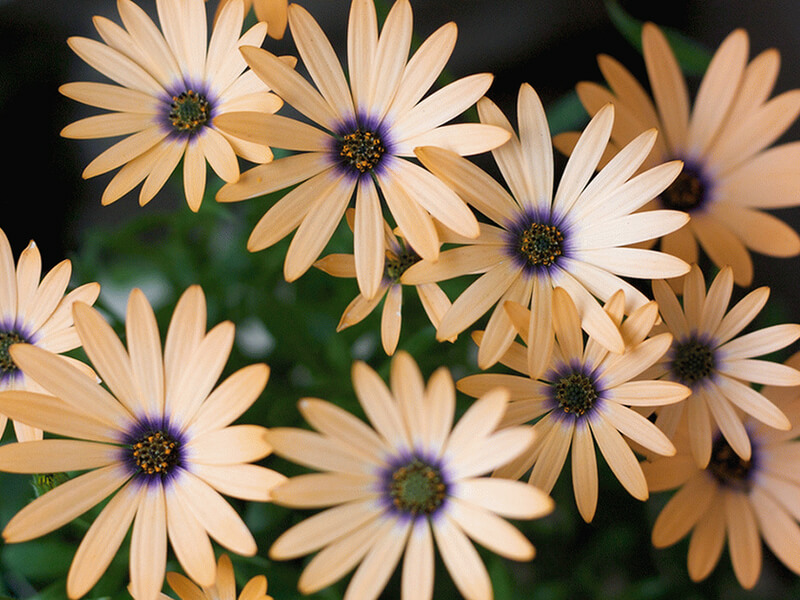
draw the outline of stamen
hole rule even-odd
[[[207,99],[202,95],[192,90],[188,90],[176,96],[173,96],[170,106],[169,119],[171,124],[178,132],[187,133],[192,133],[198,130],[208,122],[210,115],[210,105]]]
[[[385,274],[386,278],[393,282],[398,281],[405,271],[422,259],[413,250],[407,249],[398,255],[390,250],[386,250],[386,257]]]
[[[143,435],[130,446],[134,463],[141,473],[149,475],[165,475],[175,466],[179,463],[180,455],[180,447],[177,441],[167,432],[162,430],[150,431]]]
[[[685,211],[690,211],[696,208],[702,204],[705,197],[706,189],[699,176],[694,170],[685,167],[675,180],[661,195],[661,201],[665,209],[669,209]]]
[[[748,491],[750,487],[749,477],[752,466],[752,460],[744,460],[734,451],[721,434],[713,443],[709,464],[707,468],[720,484],[742,491]]]
[[[560,408],[566,413],[581,416],[590,410],[599,396],[591,378],[582,373],[572,373],[559,379],[554,386],[555,398]]]
[[[692,386],[712,374],[715,368],[715,360],[712,348],[696,339],[690,339],[685,342],[676,345],[671,365],[671,371],[678,381],[688,386]]]
[[[362,173],[375,169],[378,165],[386,150],[380,138],[375,132],[359,128],[351,133],[344,135],[340,143],[339,157],[345,165],[353,168]]]
[[[520,234],[517,240],[517,250],[528,265],[532,267],[547,267],[553,264],[563,253],[564,236],[557,226],[534,222]]]
[[[10,352],[10,348],[13,344],[20,343],[25,343],[27,340],[20,334],[14,331],[0,331],[0,376],[15,372],[19,369],[11,357]]]
[[[446,496],[446,485],[439,469],[416,457],[408,463],[396,469],[392,472],[388,488],[389,495],[394,505],[399,511],[413,515],[430,515],[441,505]]]

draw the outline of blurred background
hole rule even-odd
[[[59,95],[57,86],[67,82],[102,78],[70,51],[65,41],[71,36],[98,37],[90,19],[98,14],[120,22],[114,0],[0,0],[0,106],[6,143],[2,165],[8,184],[0,226],[9,237],[16,258],[31,238],[38,243],[46,270],[64,258],[72,258],[75,284],[97,280],[104,286],[98,306],[119,326],[130,286],[143,286],[164,330],[176,298],[189,283],[201,283],[209,300],[209,326],[228,318],[237,324],[237,339],[229,371],[251,362],[266,361],[273,371],[263,399],[242,421],[300,425],[294,402],[303,395],[326,398],[358,412],[348,374],[353,358],[365,359],[385,376],[389,365],[379,346],[379,310],[353,328],[335,334],[338,317],[357,292],[355,282],[335,280],[313,270],[291,285],[282,280],[281,270],[288,239],[263,252],[249,255],[243,247],[251,228],[275,198],[219,206],[212,199],[218,185],[210,175],[206,198],[199,214],[190,213],[183,196],[179,171],[145,208],[138,207],[138,188],[107,208],[100,205],[100,196],[114,172],[85,181],[80,176],[84,167],[112,142],[108,140],[65,140],[58,135],[63,126],[97,111]],[[693,585],[686,572],[686,541],[666,550],[653,550],[648,531],[665,498],[642,504],[629,497],[603,464],[597,516],[592,524],[583,524],[575,509],[567,468],[554,492],[558,508],[552,516],[522,527],[539,551],[532,564],[516,565],[484,553],[499,600],[523,597],[541,599],[610,598],[647,600],[800,597],[798,579],[765,551],[763,574],[755,590],[745,594],[735,581],[726,552],[715,572],[703,584]],[[455,78],[486,70],[496,75],[488,95],[512,116],[520,83],[531,83],[541,96],[554,132],[582,126],[587,120],[572,91],[580,80],[603,81],[595,60],[598,53],[612,54],[645,82],[643,62],[637,50],[618,32],[603,0],[412,0],[416,36],[424,38],[445,22],[455,20],[460,36],[446,73]],[[800,86],[800,4],[793,0],[620,0],[619,5],[630,17],[671,27],[711,52],[733,28],[744,27],[750,33],[751,57],[771,46],[779,49],[784,60],[774,94]],[[0,548],[0,596],[46,600],[63,598],[65,571],[90,518],[33,542]],[[455,378],[475,372],[474,347],[465,333],[456,344],[435,344],[432,330],[413,295],[406,293],[400,346],[416,357],[426,379],[438,365],[448,365]],[[271,594],[278,600],[298,597],[295,587],[302,561],[274,565],[264,557],[272,539],[300,517],[285,509],[237,505],[259,540],[260,557],[233,561],[242,574],[267,573]],[[800,259],[765,259],[755,255],[755,286],[772,285],[770,322],[800,321],[800,289],[794,276]],[[299,0],[321,23],[336,49],[343,53],[349,4],[346,0]],[[0,522],[5,523],[32,494],[28,480],[1,475]],[[115,560],[91,598],[125,598],[126,555]],[[296,54],[289,34],[279,42],[269,39],[263,45],[278,54]],[[453,597],[454,588],[440,568],[435,598]],[[798,229],[800,208],[775,212]],[[328,251],[348,250],[347,235],[335,238]],[[341,583],[313,598],[340,598]],[[383,597],[398,598],[396,576]],[[292,467],[277,460],[269,465],[290,475]],[[136,0],[154,16],[155,0]],[[797,124],[781,141],[799,139]],[[211,15],[217,0],[208,0]]]

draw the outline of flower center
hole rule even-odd
[[[393,282],[398,281],[405,271],[410,267],[422,259],[412,250],[407,249],[398,255],[391,251],[386,251],[386,259],[385,274],[388,279]]]
[[[553,264],[563,252],[564,235],[556,226],[534,222],[526,229],[521,232],[517,240],[517,249],[529,266],[536,267],[547,267]]]
[[[710,460],[707,468],[720,484],[743,491],[748,491],[750,487],[749,476],[752,466],[752,460],[744,460],[733,450],[724,437],[720,436],[713,443]]]
[[[183,133],[192,133],[204,126],[208,122],[210,115],[210,105],[207,99],[202,95],[192,90],[188,90],[178,95],[173,97],[170,105],[169,120],[176,131]]]
[[[180,447],[177,441],[167,432],[162,430],[148,431],[136,440],[131,446],[133,461],[140,472],[149,475],[159,474],[166,475],[180,462]]]
[[[554,385],[556,400],[559,406],[564,412],[581,416],[591,409],[598,398],[598,393],[591,378],[582,373],[573,373],[559,379]]]
[[[430,515],[442,504],[446,496],[446,485],[439,469],[418,458],[413,458],[410,462],[393,470],[388,488],[389,494],[395,507],[400,511],[414,515]]]
[[[340,144],[339,156],[345,165],[352,167],[362,173],[373,170],[379,163],[386,150],[380,138],[375,132],[360,128],[342,137]]]
[[[712,350],[705,344],[695,339],[691,339],[676,346],[671,366],[671,371],[678,381],[688,386],[692,386],[710,375],[715,370],[715,359]]]
[[[12,331],[0,331],[0,375],[4,375],[15,372],[18,368],[11,357],[10,348],[13,344],[20,343],[24,343],[27,341],[23,336],[16,332]]]
[[[675,180],[661,195],[661,201],[665,209],[669,209],[685,211],[690,211],[698,207],[704,201],[706,189],[698,174],[692,169],[685,167]]]

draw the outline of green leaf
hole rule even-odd
[[[700,76],[705,72],[711,59],[712,53],[706,47],[676,30],[664,27],[660,27],[667,38],[681,68],[686,75]],[[636,48],[642,52],[641,35],[643,22],[635,18],[624,10],[617,0],[605,0],[606,9],[612,22],[621,34]]]

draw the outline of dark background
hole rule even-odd
[[[83,229],[101,223],[117,223],[139,210],[136,189],[109,207],[101,207],[99,197],[114,172],[84,181],[80,175],[85,165],[112,142],[108,140],[66,140],[58,132],[71,121],[98,112],[61,96],[56,88],[67,81],[103,79],[70,51],[65,41],[71,34],[98,38],[90,19],[95,14],[120,22],[113,0],[75,0],[57,3],[50,0],[0,0],[0,114],[3,118],[4,155],[2,165],[6,181],[2,226],[17,255],[30,239],[36,239],[47,267],[76,251]],[[488,70],[497,76],[488,95],[513,115],[519,83],[528,82],[537,89],[546,107],[573,89],[578,80],[602,80],[594,58],[601,51],[617,57],[635,73],[643,73],[642,59],[611,23],[602,0],[414,0],[415,34],[424,37],[449,19],[457,22],[460,36],[447,70],[455,77]],[[752,55],[773,45],[781,51],[783,62],[776,92],[800,86],[800,18],[800,5],[793,0],[671,0],[648,2],[625,0],[620,4],[633,16],[675,28],[713,50],[735,26],[749,29]],[[305,0],[301,3],[319,20],[336,48],[344,48],[348,3],[344,0]],[[145,210],[173,209],[185,203],[178,192],[162,190]],[[267,39],[265,46],[277,52],[295,53],[289,35],[280,42]],[[154,14],[154,0],[140,0],[139,5]],[[769,268],[785,269],[788,261],[776,261]],[[763,272],[757,265],[756,276]],[[794,129],[787,137],[796,137]]]

